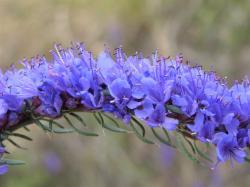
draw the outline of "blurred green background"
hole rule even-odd
[[[240,79],[245,75],[250,75],[250,0],[213,0],[209,1],[203,0],[76,0],[0,0],[0,65],[3,70],[20,59],[38,54],[49,56],[49,51],[55,43],[61,43],[65,46],[69,46],[71,41],[83,41],[89,50],[95,53],[102,51],[106,43],[111,50],[121,44],[127,52],[132,54],[136,51],[141,51],[147,55],[157,48],[165,56],[171,56],[181,53],[189,60],[196,64],[200,64],[208,70],[212,66],[221,76],[227,76],[229,80]],[[24,160],[28,163],[24,166],[11,168],[8,174],[0,177],[0,187],[107,187],[159,187],[186,186],[195,187],[216,186],[238,187],[250,186],[250,165],[246,164],[240,166],[235,165],[233,169],[228,165],[221,166],[215,171],[196,165],[179,153],[164,146],[159,147],[144,144],[132,134],[124,135],[119,135],[98,129],[100,136],[96,138],[86,138],[75,134],[67,135],[46,135],[38,128],[32,127],[32,136],[34,141],[30,143],[23,142],[24,147],[29,147],[27,151],[20,150],[10,147],[12,153],[11,157]],[[90,119],[89,124],[97,125]]]

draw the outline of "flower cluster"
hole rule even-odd
[[[161,127],[169,131],[178,131],[183,130],[202,142],[213,143],[217,149],[217,156],[219,163],[234,159],[240,163],[244,161],[246,156],[246,149],[249,145],[250,131],[248,125],[250,121],[250,85],[247,79],[241,82],[236,82],[233,86],[229,87],[224,79],[220,78],[213,72],[206,72],[199,66],[192,66],[184,62],[180,55],[175,58],[166,58],[159,56],[156,51],[151,57],[143,57],[142,53],[127,57],[121,48],[116,49],[113,56],[107,49],[96,58],[93,57],[92,53],[87,51],[81,43],[76,43],[69,49],[65,49],[58,45],[51,52],[53,59],[49,62],[44,56],[38,56],[28,60],[24,60],[20,62],[25,68],[17,69],[13,66],[4,73],[0,73],[0,133],[19,124],[26,116],[27,108],[32,110],[36,116],[45,116],[53,119],[61,116],[63,110],[101,111],[111,113],[117,118],[122,119],[125,124],[129,124],[133,116],[139,119],[152,128]],[[170,109],[174,106],[179,112]]]

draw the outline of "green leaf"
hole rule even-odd
[[[50,120],[49,123],[49,128],[52,132],[53,130],[53,120]]]
[[[48,120],[49,123],[48,126],[44,124],[42,124],[45,129],[52,133],[62,134],[67,133],[72,133],[76,131],[73,129],[65,128],[62,126],[57,124],[60,124],[58,123],[53,120]],[[59,126],[59,128],[53,128],[53,124]],[[46,119],[45,121],[47,121]]]
[[[250,158],[246,157],[245,156],[245,161],[250,163]]]
[[[96,114],[97,115],[101,125],[103,126],[105,124],[104,121],[103,117],[102,116],[98,111]]]
[[[187,156],[190,160],[194,161],[194,162],[199,164],[200,162],[199,160],[190,153],[183,142],[181,138],[181,135],[177,133],[176,134],[176,138],[177,146],[181,152]]]
[[[2,164],[15,165],[23,165],[26,163],[24,161],[18,160],[4,159],[0,159],[0,163]]]
[[[213,160],[212,160],[203,152],[198,148],[195,141],[194,142],[194,146],[196,151],[201,157],[210,162],[213,162]]]
[[[158,134],[156,130],[153,128],[151,128],[152,131],[156,138],[162,143],[174,148],[175,146],[170,143],[172,142],[170,142],[162,137],[162,136]]]
[[[180,108],[177,107],[173,105],[166,105],[166,107],[165,105],[166,109],[174,113],[180,114],[184,114],[183,113]]]
[[[138,138],[142,140],[144,142],[148,144],[154,144],[154,142],[150,140],[149,141],[146,137],[145,139],[145,133],[144,135],[140,133],[134,125],[133,121],[130,122],[132,123],[130,123],[133,130],[136,134]],[[143,126],[139,125],[136,123],[134,124],[137,124],[141,129],[142,126],[143,129],[144,132],[145,130]]]
[[[74,129],[64,128],[63,129],[59,128],[53,128],[52,132],[60,134],[68,133],[72,133],[76,131]]]
[[[98,124],[102,125],[102,122],[100,118],[99,120],[99,115],[98,115],[95,113],[93,113],[94,118],[95,118],[98,123]]]
[[[191,142],[192,141],[188,140],[188,137],[187,139],[184,135],[183,137],[185,140],[189,145],[193,153],[196,154],[196,150],[194,146]]]
[[[113,132],[121,133],[125,133],[129,132],[125,129],[120,128],[115,126],[110,125],[106,123],[105,124],[104,118],[103,118],[101,113],[97,113],[97,114],[99,117],[102,127]]]
[[[38,120],[36,120],[37,123],[39,127],[41,127],[43,130],[53,133],[61,134],[66,133],[71,133],[76,131],[77,130],[65,128],[57,122],[53,120],[43,119],[41,119],[41,120],[49,122],[49,124],[47,125],[42,123]],[[53,128],[53,125],[55,125],[59,127],[60,128]]]
[[[14,133],[7,131],[3,132],[10,136],[13,136],[25,139],[25,140],[32,141],[32,138],[29,137],[25,135],[18,133]]]
[[[24,126],[23,128],[28,132],[30,132],[30,129],[29,128]]]
[[[136,119],[136,118],[132,116],[132,120],[139,126],[142,131],[142,136],[144,137],[146,132],[144,127],[140,122],[140,121]]]
[[[104,113],[101,114],[103,115],[111,121],[118,127],[120,126],[118,122],[114,119],[108,115]]]
[[[6,139],[13,145],[18,148],[25,150],[26,150],[28,149],[21,146],[11,139],[9,138]]]
[[[169,134],[165,128],[162,128],[162,129],[168,140],[167,141],[171,143],[169,144],[172,144],[171,139],[169,135]]]
[[[48,131],[51,132],[51,129],[43,124],[43,123],[40,122],[42,121],[34,119],[35,124],[46,132]]]
[[[69,113],[70,115],[74,117],[79,121],[80,121],[82,125],[86,127],[87,125],[83,119],[78,115],[74,113]]]
[[[71,127],[77,132],[82,135],[87,136],[98,136],[98,134],[91,132],[81,130],[75,127],[73,124],[65,114],[64,117],[65,119]]]
[[[55,125],[59,127],[60,128],[64,128],[64,126],[52,119],[48,119],[44,118],[39,121],[44,121],[49,122],[49,129],[51,129],[50,126]]]

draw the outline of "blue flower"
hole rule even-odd
[[[21,120],[26,119],[27,103],[29,103],[39,117],[57,118],[61,116],[64,109],[74,109],[88,111],[97,111],[109,112],[126,123],[130,123],[131,117],[136,117],[152,128],[157,127],[162,127],[170,131],[180,128],[177,124],[181,123],[186,132],[203,142],[209,142],[216,146],[218,160],[222,162],[233,159],[239,162],[243,161],[246,155],[244,151],[250,145],[250,132],[248,124],[250,123],[250,81],[246,79],[241,82],[235,82],[231,87],[221,78],[213,72],[206,72],[199,66],[194,66],[184,63],[181,55],[174,58],[166,58],[159,56],[156,51],[151,57],[146,58],[141,54],[127,56],[121,47],[117,48],[113,57],[107,49],[95,59],[91,52],[87,51],[82,43],[76,43],[70,48],[65,49],[59,44],[51,52],[53,59],[49,62],[45,57],[41,56],[21,61],[24,67],[18,70],[13,66],[4,73],[0,72],[0,133],[18,124]],[[8,166],[2,165],[0,169],[0,174],[6,172]],[[180,112],[174,111],[166,106],[171,105],[177,107]]]
[[[115,116],[122,119],[127,123],[128,123],[130,119],[130,115],[127,111],[127,104],[128,106],[131,99],[132,91],[131,92],[131,87],[128,81],[120,78],[116,78],[118,79],[113,80],[108,87],[109,92],[111,97],[109,102],[114,105],[113,110],[114,111],[112,111]]]
[[[148,77],[146,77],[141,80],[141,81],[145,90],[146,90],[147,98],[151,100],[152,102],[156,104],[156,103],[160,103],[164,104],[166,102],[170,99],[173,83],[173,80],[167,81],[161,84],[156,81],[152,78]]]
[[[146,121],[146,123],[152,127],[163,127],[168,130],[175,130],[177,125],[178,125],[179,121],[175,119],[168,117],[166,117],[166,111],[164,106],[160,104],[158,104],[155,108],[153,112]]]
[[[135,116],[139,118],[140,119],[145,119],[149,117],[153,112],[154,111],[154,107],[152,103],[152,102],[147,99],[144,99],[141,103],[141,105],[139,107],[135,108],[134,109]]]
[[[239,115],[239,116],[242,121],[246,121],[250,119],[249,112],[248,112],[250,109],[250,89],[249,82],[248,80],[244,80],[241,84],[237,82],[232,86],[230,90],[232,95],[233,100],[232,98],[233,108],[234,112]]]
[[[129,83],[125,80],[123,80],[119,78],[117,78],[110,84],[108,88],[109,88],[110,94],[116,101],[116,102],[121,103],[125,102],[126,104],[129,101],[132,93],[131,91],[131,87]]]
[[[23,100],[18,97],[14,95],[5,94],[1,97],[0,98],[2,98],[7,104],[8,110],[12,111],[21,112],[23,103]]]
[[[60,95],[60,91],[53,89],[55,88],[50,85],[51,84],[45,83],[40,87],[39,88],[39,98],[41,101],[41,105],[35,111],[41,115],[44,115],[52,117],[58,117],[56,116],[60,115],[62,106],[63,103]]]
[[[6,173],[7,171],[8,173],[8,168],[9,168],[7,164],[2,164],[4,165],[0,165],[0,175],[2,175]],[[4,148],[0,146],[0,161],[1,161],[2,156],[5,152],[5,148]]]
[[[239,147],[244,148],[248,145],[250,138],[250,129],[241,129],[239,130],[238,131],[237,136],[236,136]]]
[[[210,143],[214,136],[216,124],[216,122],[207,120],[202,127],[198,133],[198,134],[197,138],[203,142],[208,142]]]
[[[108,85],[114,80],[120,76],[122,71],[118,68],[118,66],[112,58],[111,54],[110,54],[107,50],[103,52],[98,56],[97,63],[97,67],[100,71],[101,77],[102,82],[104,82]]]
[[[196,133],[200,131],[201,131],[202,127],[203,129],[204,121],[204,114],[202,112],[198,112],[200,113],[197,113],[194,120],[194,124],[192,125],[188,125],[188,127],[191,131]]]
[[[238,130],[237,130],[240,124],[240,122],[236,117],[235,119],[235,114],[233,113],[229,113],[223,118],[223,122],[222,122],[225,126],[225,127],[228,132],[229,133],[235,135],[236,135]]]
[[[5,148],[0,146],[0,158],[3,154],[4,152],[5,154]]]
[[[85,92],[81,94],[81,102],[84,106],[88,108],[93,109],[101,108],[103,106],[104,96],[103,98],[103,93],[101,92],[97,89],[92,89],[92,92]]]
[[[11,72],[14,73],[7,77],[8,79],[6,83],[5,92],[5,94],[12,95],[17,97],[20,99],[29,99],[35,96],[38,96],[38,87],[34,81],[26,75],[22,74],[22,72],[15,72],[17,73]]]
[[[221,133],[215,137],[217,144],[217,156],[219,161],[224,162],[228,160],[232,161],[232,159],[236,160],[239,163],[243,163],[246,156],[246,152],[241,149],[238,145],[237,140],[233,135],[229,135]]]
[[[0,99],[0,117],[4,116],[7,112],[8,110],[8,104],[4,101],[6,100]]]
[[[176,94],[177,95],[172,95],[172,97],[171,97],[173,105],[177,106],[181,108],[182,112],[184,112],[186,115],[191,116],[195,114],[198,108],[198,103],[196,99],[194,99],[191,97],[187,95],[185,95],[181,96]]]

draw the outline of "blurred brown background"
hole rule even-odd
[[[136,51],[141,51],[148,56],[157,47],[162,54],[168,56],[183,53],[185,57],[194,63],[202,64],[207,70],[211,67],[223,76],[227,76],[229,80],[240,79],[245,75],[250,75],[250,0],[213,0],[209,1],[201,0],[98,0],[45,0],[41,1],[35,0],[0,0],[0,66],[4,70],[12,63],[16,63],[20,59],[38,54],[44,54],[48,57],[54,43],[61,43],[65,46],[69,46],[71,41],[84,41],[88,49],[97,53],[103,50],[105,43],[112,49],[122,44],[128,53],[132,54]],[[0,179],[0,186],[7,187],[90,187],[116,186],[121,187],[159,187],[186,186],[194,187],[217,186],[240,187],[249,186],[250,180],[250,165],[236,166],[232,169],[229,165],[225,165],[214,171],[196,165],[180,154],[168,148],[146,145],[131,134],[122,136],[99,129],[100,138],[88,138],[79,136],[75,134],[69,135],[57,135],[52,137],[33,126],[32,136],[34,141],[30,143],[22,143],[30,149],[24,151],[11,148],[13,158],[26,160],[27,164],[23,166],[11,168],[10,172]],[[91,118],[88,123],[95,125]]]

